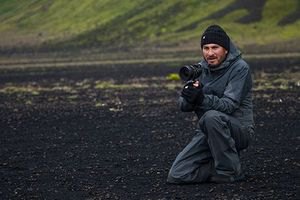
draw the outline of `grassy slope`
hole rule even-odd
[[[84,1],[76,0],[69,1],[65,0],[56,1],[44,0],[25,0],[21,1],[15,0],[0,0],[0,44],[11,46],[26,44],[31,45],[39,44],[44,41],[59,41],[64,45],[81,45],[88,46],[95,45],[99,46],[104,45],[122,45],[148,43],[172,44],[181,43],[185,41],[198,41],[199,35],[208,24],[215,23],[219,23],[224,27],[239,45],[256,44],[269,44],[286,41],[296,41],[300,39],[300,33],[297,28],[300,27],[300,19],[295,23],[284,26],[277,26],[278,21],[290,13],[297,9],[298,0],[279,1],[277,0],[267,0],[263,13],[263,18],[261,21],[249,24],[241,24],[233,21],[247,14],[247,10],[237,10],[227,15],[221,19],[200,21],[211,13],[218,11],[234,1],[232,0],[191,0],[187,1],[175,0],[133,0],[88,0]],[[195,23],[197,25],[190,29],[185,28],[187,25]]]

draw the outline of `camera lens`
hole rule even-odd
[[[189,80],[191,78],[192,74],[192,70],[189,66],[185,66],[181,68],[179,74],[181,79],[185,81]]]
[[[192,80],[196,78],[201,75],[202,69],[201,71],[201,66],[199,65],[187,65],[182,67],[181,66],[179,73],[180,78],[184,81],[187,81]]]

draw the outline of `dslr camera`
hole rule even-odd
[[[201,75],[202,71],[202,66],[199,64],[195,64],[191,65],[186,65],[180,68],[179,73],[179,75],[181,79],[182,80],[186,82],[195,80],[195,79]]]

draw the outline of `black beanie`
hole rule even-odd
[[[216,25],[211,25],[205,30],[201,38],[201,48],[203,48],[203,45],[209,44],[214,43],[212,44],[217,44],[223,47],[227,50],[229,51],[230,45],[230,39],[226,33],[220,26]]]

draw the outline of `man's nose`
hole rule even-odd
[[[207,54],[209,55],[213,55],[214,53],[213,49],[208,49]]]

